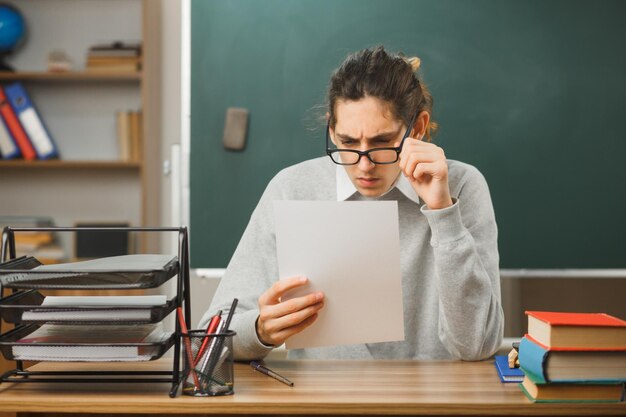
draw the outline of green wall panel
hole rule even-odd
[[[498,222],[501,268],[626,268],[626,129],[626,24],[626,2],[561,0],[542,1],[462,0],[429,1],[411,0],[310,0],[196,0],[192,2],[191,159],[191,249],[193,267],[225,267],[268,180],[284,166],[324,154],[324,122],[320,121],[329,75],[349,52],[378,44],[422,58],[423,75],[435,98],[434,117],[442,126],[434,141],[444,148],[448,157],[478,166],[489,182]],[[250,109],[248,145],[243,152],[226,151],[221,145],[226,108],[243,107]]]

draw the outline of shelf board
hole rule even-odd
[[[95,71],[81,71],[59,72],[33,71],[17,72],[0,72],[0,81],[22,80],[27,81],[139,81],[142,77],[142,72],[117,72]]]
[[[16,160],[4,160],[0,162],[0,169],[25,169],[29,170],[34,169],[111,169],[138,169],[142,166],[140,162],[110,161],[97,161],[47,160],[43,161],[39,160],[32,161]]]

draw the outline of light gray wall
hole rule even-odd
[[[172,164],[171,157],[172,145],[181,143],[181,89],[182,84],[181,73],[181,49],[182,27],[181,17],[182,0],[155,0],[160,2],[162,8],[161,39],[162,50],[161,59],[162,73],[161,92],[162,96],[161,125],[162,136],[161,151],[163,158],[161,165]],[[161,224],[168,226],[181,226],[172,219],[172,176],[162,171],[163,177],[160,202],[162,206],[161,217]],[[165,237],[163,243],[163,247],[172,249],[172,239]]]
[[[2,169],[0,184],[0,215],[53,216],[58,226],[71,226],[76,222],[99,222],[124,221],[139,226],[141,219],[141,185],[139,172],[133,169],[117,170],[88,170],[58,169],[54,170]],[[26,19],[28,35],[26,41],[9,61],[18,71],[46,71],[48,52],[61,48],[70,58],[76,70],[84,70],[88,47],[95,44],[117,40],[138,42],[142,37],[142,0],[111,0],[103,1],[65,0],[21,0],[13,2],[22,12]],[[119,158],[115,119],[115,111],[140,109],[141,103],[140,81],[107,82],[49,81],[28,81],[27,89],[59,148],[62,160],[115,160]],[[65,251],[70,256],[73,250],[70,234],[60,234]]]
[[[161,216],[161,226],[180,226],[185,224],[183,211],[185,205],[181,195],[182,177],[176,177],[174,170],[184,170],[184,160],[176,160],[172,152],[172,145],[185,146],[184,127],[185,117],[188,121],[188,114],[184,114],[186,106],[183,100],[185,85],[189,80],[185,78],[185,65],[188,73],[190,63],[184,60],[183,11],[186,0],[152,0],[159,1],[163,18],[160,23],[162,28],[160,36],[161,48],[161,66],[162,80],[161,85],[162,103],[161,118],[162,140],[161,148],[163,172],[160,204],[162,205]],[[192,270],[191,286],[192,321],[195,325],[208,307],[220,279],[202,277]],[[161,243],[164,251],[175,253],[177,246],[177,240],[164,236]],[[174,281],[160,291],[169,294],[174,294]]]
[[[86,58],[89,47],[98,43],[108,43],[114,40],[141,42],[141,0],[119,0],[97,1],[71,0],[20,0],[15,3],[26,17],[27,40],[8,62],[21,71],[44,71],[47,67],[47,57],[50,52],[57,49],[64,51],[73,63],[73,69],[80,71],[85,69]],[[141,106],[140,86],[138,81],[124,82],[96,83],[62,82],[42,82],[30,84],[29,93],[61,150],[63,160],[110,160],[117,159],[119,152],[116,136],[115,111],[138,110]]]

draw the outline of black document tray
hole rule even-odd
[[[191,326],[189,267],[189,243],[187,227],[53,227],[21,228],[5,227],[1,234],[0,257],[0,268],[0,298],[4,289],[11,288],[13,294],[42,289],[93,290],[104,290],[156,288],[176,276],[176,295],[162,307],[136,306],[143,309],[150,308],[151,320],[160,320],[159,315],[165,317],[177,307],[183,307],[183,319],[187,327]],[[43,322],[27,323],[17,320],[15,329],[2,333],[4,320],[0,320],[0,352],[8,359],[15,361],[15,368],[0,374],[0,382],[23,383],[99,383],[103,381],[121,383],[171,383],[169,395],[175,397],[183,377],[181,369],[180,321],[176,320],[173,334],[166,333],[155,343],[151,341],[133,344],[134,350],[117,349],[115,360],[128,361],[131,353],[130,362],[158,359],[173,346],[172,365],[170,370],[149,370],[133,369],[132,362],[125,370],[107,370],[106,361],[112,357],[100,349],[93,355],[83,347],[129,346],[109,343],[102,344],[100,339],[85,338],[81,335],[64,340],[81,343],[65,344],[51,344],[61,348],[47,355],[42,361],[81,361],[85,357],[91,362],[101,362],[102,369],[69,370],[41,371],[25,369],[23,360],[12,352],[17,346],[27,347],[25,343],[16,343],[40,326]],[[176,233],[178,237],[178,255],[126,255],[131,259],[119,261],[114,257],[97,259],[87,267],[81,262],[43,266],[33,257],[16,257],[15,233],[39,231],[62,232],[107,232],[116,231],[144,233]],[[41,308],[41,301],[37,301],[36,291],[31,291],[27,297],[34,297],[32,302],[25,302],[26,294],[16,297],[4,312],[13,318],[24,317],[25,307]],[[107,324],[119,327],[143,323],[107,322],[92,323],[93,331],[101,331],[112,336],[104,342],[114,342],[115,330],[106,328]],[[104,306],[73,306],[62,306],[77,311],[93,311]],[[37,349],[16,349],[20,357],[40,353]],[[51,322],[46,319],[45,323],[69,325],[78,328],[87,328],[72,322]],[[4,302],[11,296],[7,294],[0,302]],[[140,347],[143,357],[136,357]],[[97,345],[84,343],[97,340]],[[143,355],[144,349],[148,349],[149,355]]]
[[[20,289],[133,289],[156,288],[179,273],[179,260],[175,256],[158,268],[151,268],[143,270],[139,268],[125,269],[121,267],[116,269],[115,259],[124,257],[113,257],[97,260],[102,264],[103,259],[112,266],[100,269],[80,267],[90,261],[70,264],[46,265],[29,270],[0,269],[0,282],[5,288]],[[153,256],[155,255],[127,255],[131,257]],[[62,269],[66,265],[68,269]]]
[[[163,305],[153,306],[135,306],[121,305],[111,306],[93,305],[83,306],[79,305],[65,306],[42,306],[45,297],[36,290],[27,290],[17,292],[0,300],[0,317],[7,323],[37,323],[66,324],[138,324],[155,323],[162,320],[176,308],[176,299],[172,298]],[[121,311],[145,313],[146,318],[140,318],[124,317]],[[24,317],[24,312],[51,313],[42,315],[40,319],[33,317]],[[56,312],[57,318],[53,317]],[[102,316],[96,318],[93,316]]]
[[[5,262],[0,263],[0,270],[28,270],[43,265],[37,259],[31,256],[21,256],[21,257],[9,260]]]
[[[96,349],[119,348],[129,347],[138,349],[137,357],[133,357],[126,360],[134,362],[141,361],[149,361],[158,359],[168,350],[172,347],[177,338],[174,332],[167,338],[159,341],[151,342],[123,343],[64,343],[60,342],[50,343],[25,343],[17,341],[32,333],[41,326],[37,324],[21,325],[6,333],[0,337],[0,351],[7,360],[43,360],[34,355],[15,356],[13,349],[15,347],[34,347],[39,350],[39,348],[64,349],[70,349],[74,347],[83,347]],[[94,359],[87,358],[77,359],[72,359],[71,362],[103,362],[102,357]],[[60,361],[54,359],[46,358],[45,361],[50,362]],[[104,362],[113,362],[121,360],[107,360]]]

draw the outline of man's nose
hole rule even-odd
[[[362,155],[359,161],[358,166],[360,170],[365,171],[371,170],[375,165],[368,157],[367,155]]]

